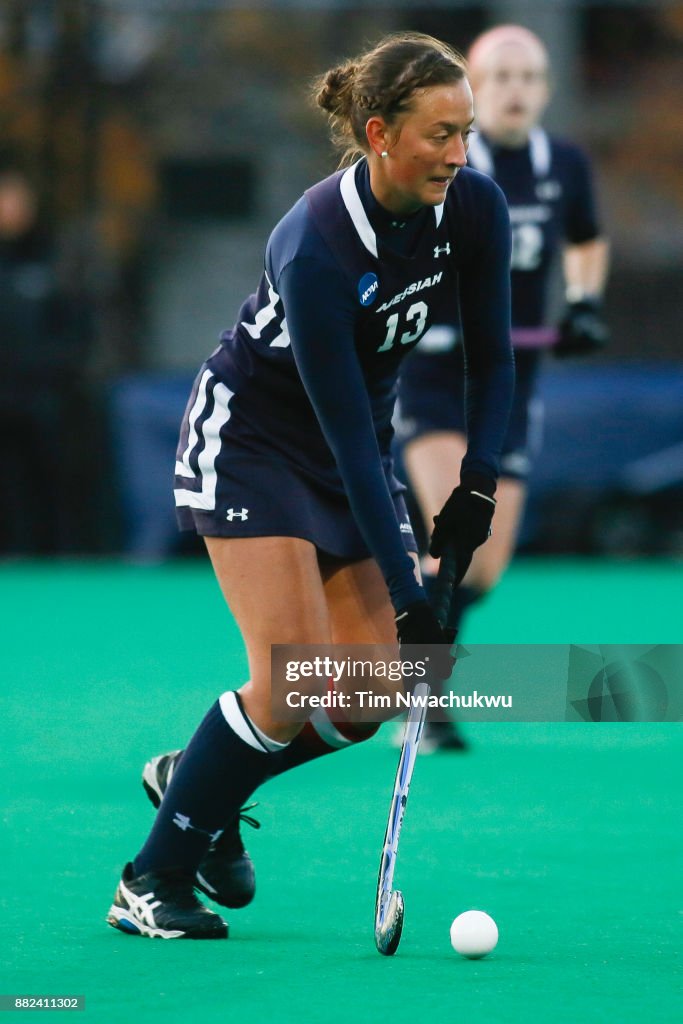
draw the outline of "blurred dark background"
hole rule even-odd
[[[612,270],[605,304],[613,341],[602,358],[560,366],[549,358],[542,383],[547,409],[546,441],[533,480],[521,547],[528,552],[683,555],[683,129],[683,2],[584,3],[567,0],[440,4],[252,3],[248,7],[202,0],[2,0],[0,19],[0,445],[8,480],[0,523],[0,557],[120,553],[147,562],[197,550],[196,542],[175,534],[172,501],[174,439],[192,376],[258,280],[268,231],[307,186],[336,167],[323,119],[307,100],[311,77],[390,30],[409,28],[434,33],[464,50],[479,31],[500,21],[519,21],[544,37],[553,63],[554,95],[545,126],[584,145],[594,160],[606,232],[612,240]]]

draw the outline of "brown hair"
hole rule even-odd
[[[419,89],[458,81],[466,77],[466,62],[461,54],[436,38],[420,33],[398,33],[386,37],[371,50],[327,71],[313,83],[315,103],[328,113],[333,143],[342,151],[341,164],[347,164],[368,151],[365,127],[369,117],[379,116],[390,126],[401,113],[410,109],[411,97]]]

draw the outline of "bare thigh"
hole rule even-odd
[[[331,638],[330,619],[315,546],[304,539],[283,537],[235,538],[207,538],[206,544],[220,587],[242,635],[248,658],[250,679],[240,690],[245,709],[257,726],[273,739],[287,741],[300,730],[300,724],[273,722],[271,703],[271,644],[290,644],[330,643]]]
[[[349,563],[332,564],[328,562],[322,562],[322,572],[330,622],[331,635],[333,643],[388,644],[396,641],[395,613],[391,603],[387,587],[378,565],[373,558]],[[416,568],[416,574],[419,579],[419,569],[416,555],[412,555]]]

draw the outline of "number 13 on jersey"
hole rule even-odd
[[[414,323],[413,330],[403,331],[398,340],[399,344],[405,345],[417,341],[424,331],[427,322],[428,312],[428,307],[426,303],[420,301],[411,305],[404,316],[407,323]],[[377,350],[378,354],[389,350],[393,347],[395,341],[400,319],[400,313],[394,313],[388,317],[386,336],[381,346]]]

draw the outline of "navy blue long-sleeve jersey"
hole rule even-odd
[[[249,430],[267,441],[268,447],[327,488],[345,494],[366,544],[380,565],[396,609],[422,596],[402,540],[391,495],[396,484],[391,469],[392,415],[399,363],[432,324],[452,319],[460,302],[468,369],[468,452],[461,469],[496,478],[513,389],[514,372],[510,341],[510,228],[506,204],[500,189],[487,177],[469,168],[459,172],[441,207],[426,207],[402,221],[381,208],[370,192],[367,162],[363,160],[312,187],[273,230],[267,246],[264,273],[257,292],[242,306],[237,325],[220,339],[230,362],[225,382],[248,407]]]
[[[517,350],[517,386],[503,452],[502,471],[509,477],[525,480],[530,469],[533,444],[530,437],[532,403],[543,347],[554,341],[554,330],[546,326],[550,272],[562,244],[581,244],[597,238],[600,233],[590,166],[584,153],[574,144],[549,135],[537,126],[522,147],[496,145],[485,133],[475,132],[470,140],[467,164],[492,177],[502,189],[508,203],[512,236],[511,271],[512,344]],[[468,428],[465,415],[466,393],[463,384],[463,359],[461,322],[457,314],[426,334],[402,369],[399,391],[400,414],[395,423],[402,444],[433,431],[466,433]]]
[[[482,132],[472,136],[467,163],[495,179],[507,198],[512,228],[512,327],[534,327],[542,324],[546,315],[549,275],[555,254],[563,243],[580,244],[598,238],[600,231],[590,165],[583,151],[573,143],[548,135],[541,127],[531,131],[528,144],[517,149],[493,144]]]

